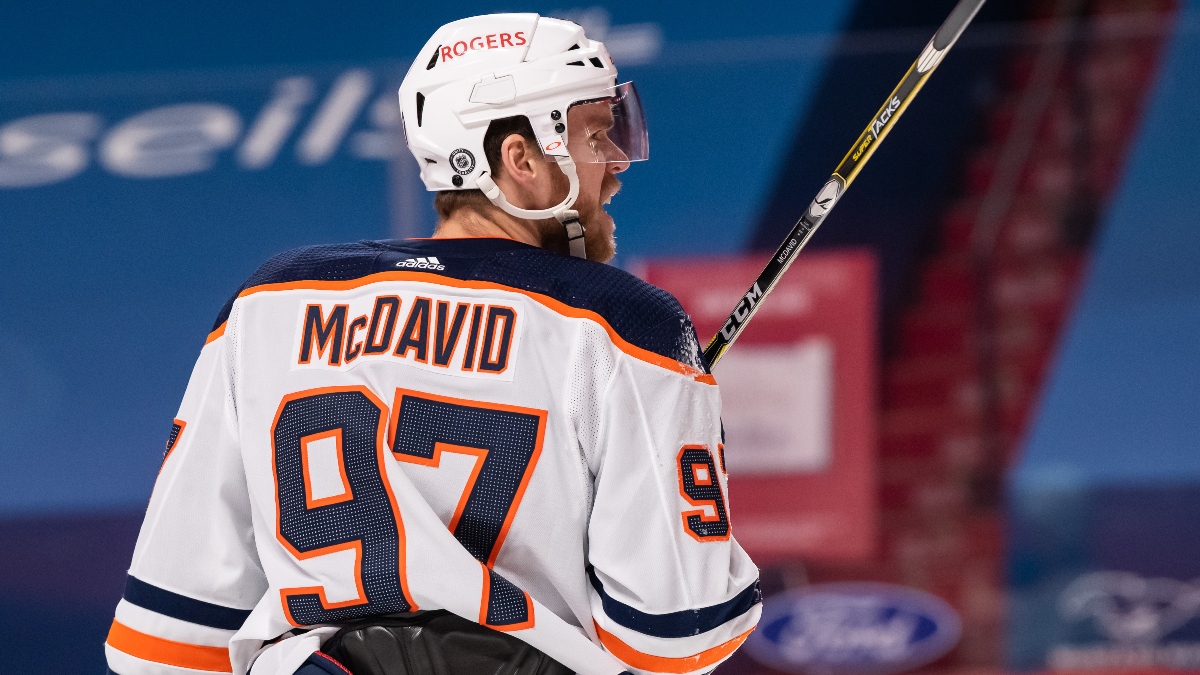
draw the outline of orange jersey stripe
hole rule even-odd
[[[107,644],[120,651],[143,660],[174,666],[212,672],[231,673],[232,671],[228,648],[196,645],[169,640],[142,633],[126,626],[114,620],[107,638]]]
[[[594,621],[595,628],[603,646],[611,653],[625,663],[638,669],[662,673],[683,674],[706,668],[728,656],[740,646],[754,629],[748,631],[726,642],[696,654],[684,657],[663,657],[640,652],[626,644],[614,635],[605,631]]]
[[[639,347],[621,338],[602,316],[590,310],[576,308],[545,295],[492,282],[460,280],[424,272],[388,271],[373,274],[349,281],[327,281],[311,280],[265,284],[246,289],[239,294],[239,298],[263,292],[295,290],[349,290],[384,281],[409,281],[429,283],[456,288],[505,291],[521,294],[564,316],[588,319],[596,322],[605,329],[613,343],[625,353],[640,360],[693,378],[707,384],[715,384],[715,380],[698,369],[686,364]],[[210,342],[224,333],[223,325],[209,335]]]
[[[223,322],[220,326],[208,334],[205,343],[206,345],[219,338],[223,336],[227,323],[228,322]]]

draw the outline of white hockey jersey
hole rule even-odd
[[[300,249],[270,260],[225,307],[196,364],[176,419],[106,646],[109,668],[118,675],[245,672],[263,644],[295,628],[333,624],[372,615],[441,608],[520,638],[581,674],[709,672],[743,642],[760,617],[757,569],[731,535],[716,383],[705,369],[691,323],[672,296],[617,269],[501,239],[381,241]]]

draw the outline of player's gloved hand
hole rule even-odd
[[[295,675],[353,675],[348,669],[336,660],[323,652],[318,651],[311,654],[305,662],[295,671]]]

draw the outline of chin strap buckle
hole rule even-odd
[[[556,215],[556,217],[566,230],[568,239],[570,255],[574,257],[582,258],[586,258],[586,249],[584,233],[584,229],[579,219],[579,213],[574,210],[566,210],[561,213]]]

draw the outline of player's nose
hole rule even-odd
[[[630,162],[628,156],[622,151],[614,146],[615,153],[616,157],[610,157],[606,163],[606,170],[610,173],[615,174],[620,173],[629,168]]]

